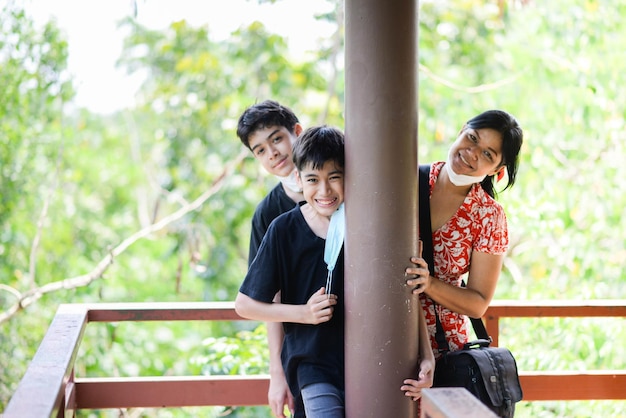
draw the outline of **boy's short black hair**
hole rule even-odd
[[[285,127],[292,135],[295,131],[295,125],[300,122],[294,112],[289,108],[280,104],[273,100],[265,100],[265,101],[252,105],[243,112],[238,121],[237,131],[237,135],[245,146],[250,149],[249,142],[249,136],[257,130],[273,126],[278,126]]]
[[[310,163],[313,169],[321,169],[327,161],[335,161],[342,169],[345,165],[345,146],[344,135],[342,131],[334,127],[330,127],[326,125],[312,127],[303,132],[298,138],[294,144],[293,149],[293,161],[299,171],[303,169]]]

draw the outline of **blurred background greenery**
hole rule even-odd
[[[232,301],[246,270],[250,218],[255,206],[274,183],[245,152],[235,134],[237,117],[248,105],[271,97],[293,108],[306,126],[323,122],[343,127],[343,3],[338,0],[317,0],[326,3],[330,12],[316,16],[334,27],[315,50],[296,58],[286,39],[259,21],[239,28],[225,40],[211,41],[209,25],[194,26],[184,20],[174,21],[163,31],[142,26],[133,12],[120,24],[127,34],[118,65],[130,73],[147,74],[132,107],[106,114],[75,106],[76,87],[68,67],[68,39],[53,20],[38,26],[19,1],[4,2],[0,11],[0,322],[0,411],[5,406],[35,352],[60,302]],[[445,159],[446,149],[466,120],[487,108],[502,108],[516,115],[526,132],[517,185],[498,196],[507,213],[512,240],[495,298],[520,300],[625,298],[626,223],[620,221],[626,202],[626,96],[620,90],[626,83],[624,1],[431,0],[419,2],[419,162]],[[225,323],[177,324],[126,323],[88,326],[75,372],[81,376],[258,373],[268,371],[264,326]],[[622,319],[586,319],[504,320],[499,342],[514,352],[521,370],[626,369],[626,336]],[[610,417],[626,413],[626,401],[519,403],[518,417]],[[83,411],[78,416],[271,416],[268,407],[159,410]],[[93,269],[125,240],[212,190],[209,197],[196,209],[115,253],[114,261],[101,276]]]

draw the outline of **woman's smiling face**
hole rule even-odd
[[[487,128],[481,129],[474,129],[466,126],[462,130],[457,139],[451,146],[449,162],[452,166],[455,173],[475,177],[494,174],[502,164],[502,137],[500,133],[495,130]]]

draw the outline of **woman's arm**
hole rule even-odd
[[[418,266],[405,269],[407,275],[416,275],[417,277],[407,280],[407,284],[414,287],[413,294],[425,293],[437,303],[452,311],[475,318],[480,318],[486,311],[494,295],[501,269],[504,255],[495,255],[474,251],[471,258],[467,284],[465,288],[455,286],[444,282],[429,275],[426,261],[420,258],[414,258],[410,259]]]

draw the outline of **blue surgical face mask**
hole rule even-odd
[[[325,244],[324,259],[327,265],[328,272],[326,284],[326,294],[330,296],[332,289],[332,275],[340,252],[344,242],[345,230],[345,212],[344,203],[342,203],[337,210],[332,215],[330,221]]]

